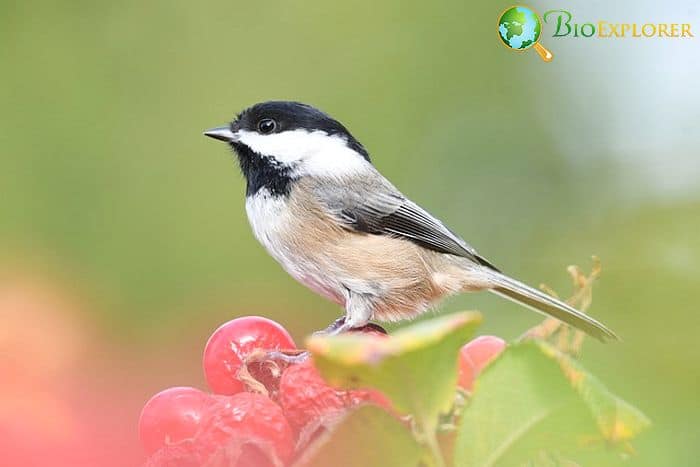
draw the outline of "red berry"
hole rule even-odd
[[[243,362],[256,349],[267,350],[294,349],[295,344],[288,332],[280,325],[272,320],[255,316],[249,316],[234,319],[220,326],[209,339],[204,350],[203,365],[207,382],[213,393],[228,395],[234,394],[245,390],[245,384],[238,379],[238,372]],[[249,368],[252,374],[266,386],[273,383],[265,380],[271,378],[269,371],[259,365],[255,368]]]
[[[488,363],[500,354],[506,346],[506,342],[502,339],[495,336],[480,336],[464,345],[460,350],[459,357],[459,378],[458,383],[461,388],[468,390],[472,390],[474,381],[478,375]]]
[[[314,366],[312,360],[288,367],[283,374],[280,382],[279,401],[291,426],[296,430],[300,430],[309,424],[322,418],[338,414],[346,409],[366,403],[372,403],[387,408],[391,407],[388,399],[382,394],[375,390],[339,390],[328,385],[322,378]]]
[[[230,396],[215,396],[209,409],[203,429],[197,440],[200,447],[213,455],[216,460],[213,465],[250,466],[269,465],[264,461],[276,458],[285,463],[290,460],[294,450],[294,441],[293,434],[281,408],[267,397],[256,393],[243,392]]]
[[[185,440],[177,444],[165,446],[152,454],[147,460],[144,467],[200,467],[206,464],[211,454],[203,452],[195,442],[189,440]]]
[[[139,437],[146,451],[150,454],[165,446],[173,445],[186,440],[194,439],[201,427],[203,415],[210,403],[210,396],[200,390],[189,387],[174,387],[162,391],[152,397],[146,404],[142,410],[139,421]]]
[[[279,401],[291,426],[296,430],[303,428],[311,421],[327,414],[344,410],[345,403],[338,390],[330,386],[322,379],[311,360],[288,367],[283,373],[280,381],[279,396]]]

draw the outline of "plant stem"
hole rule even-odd
[[[425,440],[427,445],[430,450],[433,463],[434,467],[446,467],[446,464],[444,460],[443,455],[434,430],[429,430],[425,435]]]

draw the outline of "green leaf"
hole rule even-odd
[[[320,372],[331,384],[346,388],[369,387],[378,389],[389,397],[397,410],[414,416],[419,431],[427,436],[434,436],[440,413],[447,412],[452,405],[455,395],[457,376],[458,349],[471,337],[475,328],[482,321],[479,313],[463,312],[440,317],[401,329],[388,338],[359,334],[349,334],[337,336],[314,336],[308,340],[307,347],[313,355],[315,363]]]
[[[338,465],[345,467],[380,467],[396,465],[410,467],[418,465],[423,454],[424,450],[415,440],[410,430],[385,411],[375,406],[368,405],[359,408],[346,416],[334,430],[323,435],[307,448],[303,457],[295,466],[302,467],[324,467]]]
[[[538,342],[537,344],[545,355],[558,362],[561,369],[573,388],[579,395],[593,416],[597,424],[601,435],[608,443],[617,444],[629,441],[651,425],[650,421],[640,410],[611,393],[602,382],[584,370],[580,363],[545,342]]]
[[[627,441],[648,425],[648,420],[638,411],[614,396],[599,382],[572,360],[546,344],[530,342],[509,347],[479,378],[474,396],[462,415],[455,450],[455,466],[502,466],[518,465],[548,456],[559,458],[589,459],[604,454],[609,458],[609,453],[601,452],[600,446],[613,446],[620,441]],[[618,439],[612,439],[601,429],[604,427],[617,426]],[[592,465],[602,465],[600,460]]]

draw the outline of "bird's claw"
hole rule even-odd
[[[381,326],[375,323],[366,323],[360,326],[356,326],[346,325],[346,317],[340,317],[333,322],[333,323],[323,330],[316,332],[312,335],[329,336],[350,332],[369,333],[384,334],[388,334],[386,330]]]

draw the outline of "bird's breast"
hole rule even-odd
[[[327,263],[318,256],[323,250],[323,245],[333,241],[328,222],[316,213],[312,206],[299,201],[298,196],[276,196],[264,188],[246,199],[246,210],[254,235],[274,259],[278,261],[290,275],[316,292],[336,302],[342,301],[341,286],[327,268]]]
[[[289,209],[286,197],[273,195],[267,189],[261,189],[256,193],[246,198],[246,210],[250,225],[255,236],[262,245],[272,253],[278,248],[279,244],[282,240],[282,234],[286,231],[289,224]]]

